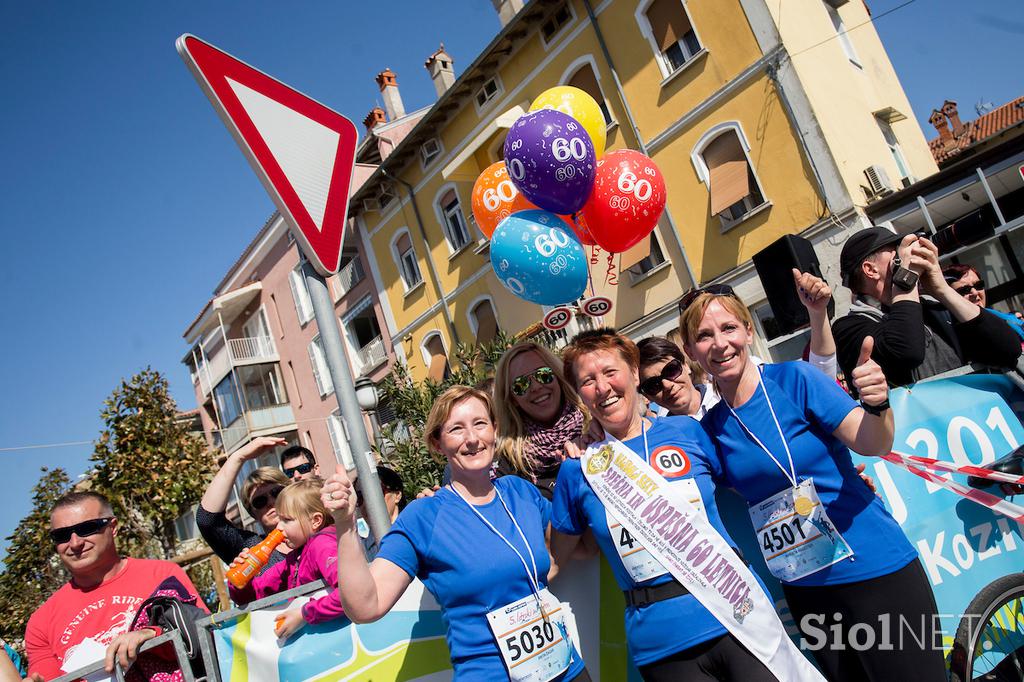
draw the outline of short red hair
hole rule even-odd
[[[577,386],[574,365],[582,355],[598,351],[613,351],[618,352],[624,361],[634,370],[638,370],[639,366],[640,353],[636,344],[629,338],[619,333],[613,328],[606,327],[582,332],[575,336],[572,340],[561,352],[565,380],[576,390]]]

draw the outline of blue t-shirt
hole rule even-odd
[[[441,606],[447,630],[447,641],[457,681],[508,679],[508,675],[486,617],[488,612],[532,594],[531,584],[521,560],[451,489],[444,487],[432,497],[411,502],[401,514],[383,540],[377,558],[388,560],[422,581]],[[535,561],[541,588],[546,587],[550,560],[544,536],[550,520],[550,505],[530,482],[509,475],[495,480],[494,484],[528,540]],[[532,570],[529,553],[501,501],[496,494],[492,502],[474,507],[521,553]],[[584,669],[583,661],[574,650],[572,664],[560,679],[571,680]]]
[[[630,652],[637,666],[646,665],[727,633],[726,628],[689,593],[640,607],[626,606],[625,629]],[[659,585],[675,580],[669,573],[639,583],[634,582],[621,560],[608,527],[605,509],[583,474],[579,460],[568,459],[561,466],[552,503],[552,528],[566,534],[579,535],[590,527],[622,590]],[[712,444],[696,420],[686,416],[655,418],[647,432],[648,464],[663,446],[674,446],[672,451],[682,450],[689,464],[674,468],[679,474],[665,477],[669,482],[693,478],[700,492],[709,521],[730,545],[735,546],[722,523],[715,501],[713,474],[720,474]],[[639,456],[644,457],[644,439],[638,436],[623,443]]]
[[[790,448],[798,481],[812,478],[827,515],[854,552],[853,556],[788,584],[799,586],[815,586],[855,582],[889,574],[904,567],[916,558],[917,553],[879,499],[860,479],[846,446],[831,434],[857,405],[836,383],[804,361],[763,365],[763,383]],[[748,504],[754,504],[793,486],[788,477],[770,457],[751,439],[723,400],[708,413],[701,423],[716,442],[726,481],[744,497]],[[762,390],[758,387],[746,403],[735,410],[743,422],[788,470],[789,464],[785,449]]]

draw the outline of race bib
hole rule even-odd
[[[606,520],[611,538],[620,559],[633,581],[639,583],[668,573],[664,566],[625,528],[620,524],[610,512],[606,509]],[[695,480],[690,478],[670,482],[670,489],[673,495],[685,498],[707,519],[700,491]]]
[[[812,479],[808,478],[794,488],[788,488],[749,508],[749,513],[758,538],[760,548],[770,572],[781,581],[793,582],[853,555],[853,551],[830,521],[818,496]]]
[[[572,655],[572,646],[566,622],[566,613],[556,598],[545,588],[540,593],[540,601],[532,594],[488,613],[487,619],[498,644],[500,654],[513,682],[548,682],[568,669]]]

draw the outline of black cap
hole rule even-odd
[[[856,233],[847,240],[842,249],[840,257],[840,272],[843,285],[848,287],[851,276],[868,257],[884,247],[893,245],[901,241],[902,237],[890,230],[882,227],[874,226]]]

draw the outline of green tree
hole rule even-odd
[[[170,395],[166,379],[158,372],[148,368],[121,383],[104,403],[101,416],[105,424],[91,459],[96,464],[91,477],[91,488],[110,498],[120,522],[119,549],[125,554],[171,558],[175,552],[175,520],[198,502],[212,475],[213,462],[203,441],[189,433],[189,427],[177,418],[176,404]]]
[[[39,480],[33,489],[32,509],[8,538],[8,552],[3,561],[5,570],[0,576],[0,636],[11,643],[18,643],[22,638],[29,617],[46,599],[69,578],[56,554],[48,533],[50,528],[50,513],[57,499],[70,490],[70,481],[66,472],[60,468],[49,470],[43,466]]]
[[[493,376],[495,367],[501,356],[517,339],[500,332],[492,342],[481,344],[458,344],[455,353],[455,363],[450,366],[448,375],[441,383],[428,379],[421,382],[414,381],[405,365],[396,364],[393,371],[380,385],[383,401],[393,407],[397,421],[382,428],[382,439],[374,450],[383,464],[395,470],[402,477],[405,498],[410,501],[422,489],[440,483],[445,463],[435,460],[429,453],[423,428],[432,405],[443,391],[454,385],[475,385]]]

